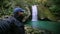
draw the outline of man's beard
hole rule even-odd
[[[21,23],[24,17],[22,14],[20,17],[19,15],[17,19],[18,19]]]

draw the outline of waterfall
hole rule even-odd
[[[37,21],[38,20],[37,13],[37,5],[33,5],[32,8],[32,21]]]
[[[37,14],[38,16],[37,11],[37,5],[33,5],[32,8],[32,26],[33,28],[37,28],[37,25],[39,24],[36,23],[38,20]]]

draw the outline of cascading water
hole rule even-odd
[[[32,21],[37,21],[38,20],[37,15],[37,5],[33,5],[32,8]]]
[[[32,27],[35,28],[36,28],[38,24],[37,25],[38,18],[37,14],[38,16],[37,5],[33,5],[32,8]]]

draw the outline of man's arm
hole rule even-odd
[[[30,10],[27,6],[26,9],[29,11],[27,13],[29,14],[23,18],[22,22],[25,22],[29,17],[31,15]]]

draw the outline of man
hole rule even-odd
[[[25,34],[24,26],[24,22],[23,24],[22,20],[24,17],[23,12],[25,11],[21,8],[18,7],[14,8],[14,13],[13,11],[14,15],[13,17],[9,17],[8,19],[1,21],[0,22],[0,34]]]

